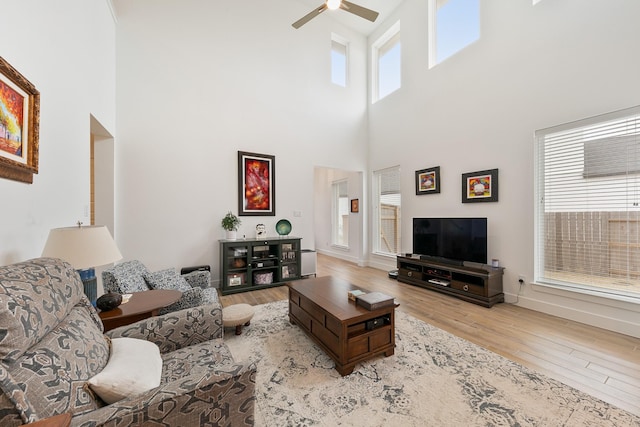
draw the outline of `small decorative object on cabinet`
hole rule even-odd
[[[282,219],[277,222],[276,226],[276,230],[277,232],[280,236],[284,236],[288,235],[291,231],[292,227],[290,222],[286,219]]]
[[[502,281],[504,268],[472,263],[468,265],[452,265],[433,260],[428,257],[412,254],[397,256],[398,276],[398,281],[418,286],[446,294],[487,307],[490,307],[499,302],[504,302],[503,286]]]
[[[256,239],[263,239],[267,237],[266,227],[265,224],[257,224],[256,227]]]
[[[231,240],[220,240],[220,275],[221,291],[223,295],[282,285],[286,282],[301,279],[301,255],[300,238],[292,237],[278,237],[278,238]]]

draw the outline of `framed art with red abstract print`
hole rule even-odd
[[[33,175],[38,173],[39,133],[39,113],[40,95],[38,89],[0,56],[0,177],[28,183],[33,183]]]
[[[239,207],[238,211],[240,216],[275,216],[275,156],[246,152],[238,151],[238,169]]]

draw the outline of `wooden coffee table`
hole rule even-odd
[[[146,291],[133,293],[129,301],[112,310],[106,311],[99,311],[99,315],[103,323],[105,332],[114,328],[130,324],[153,316],[157,316],[160,310],[165,307],[178,301],[182,296],[182,292],[175,290],[150,290]]]
[[[288,283],[289,293],[289,322],[299,325],[334,361],[336,370],[343,376],[352,373],[356,364],[381,354],[388,356],[394,355],[395,343],[395,305],[371,311],[356,305],[354,301],[348,300],[348,291],[359,289],[348,282],[332,277],[318,277]],[[372,325],[374,319],[378,320]]]

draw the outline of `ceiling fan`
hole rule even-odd
[[[345,0],[327,0],[325,3],[315,9],[311,12],[292,24],[293,27],[297,29],[321,13],[328,9],[330,10],[334,10],[339,8],[373,22],[377,19],[379,13],[361,6],[355,4]]]

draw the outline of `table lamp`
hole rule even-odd
[[[83,226],[79,221],[77,226],[51,229],[42,253],[43,257],[59,258],[71,264],[79,273],[84,286],[84,292],[94,306],[97,298],[97,281],[94,267],[105,265],[120,260],[122,256],[106,226]]]

